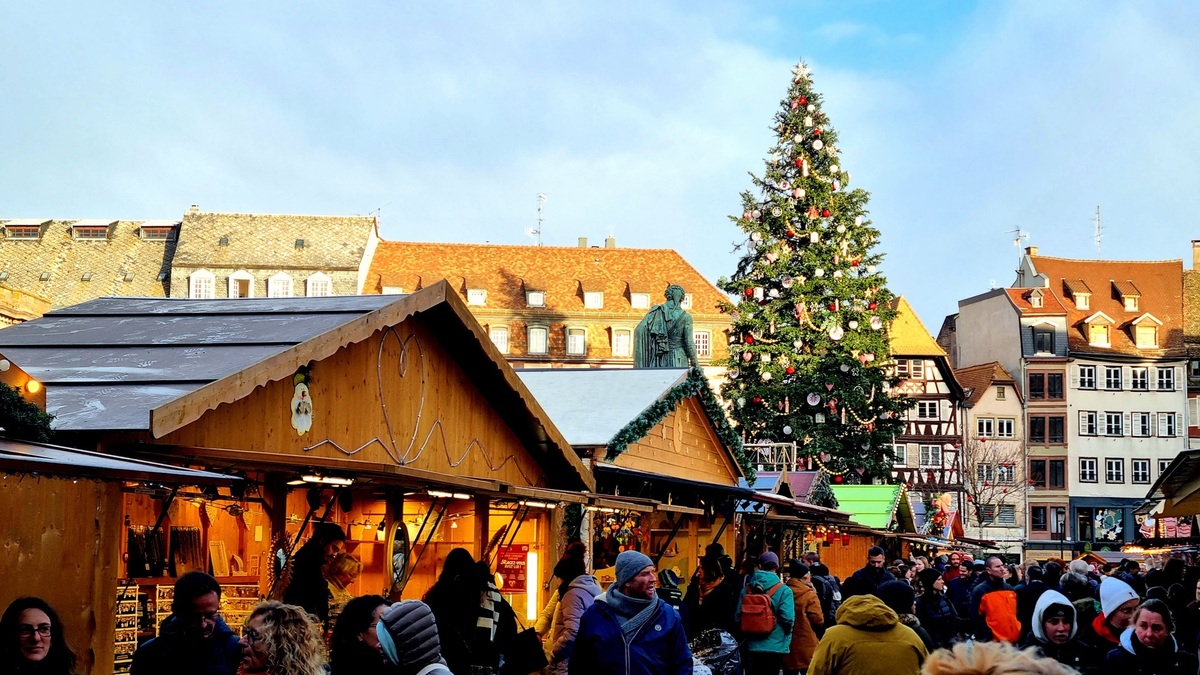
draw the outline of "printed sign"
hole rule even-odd
[[[527,581],[527,562],[529,551],[529,544],[500,547],[497,562],[497,572],[502,580],[501,593],[525,593]]]

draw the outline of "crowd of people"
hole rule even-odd
[[[463,548],[453,549],[424,599],[392,602],[376,594],[347,599],[345,589],[355,561],[347,562],[339,529],[320,528],[299,555],[284,600],[260,602],[237,634],[220,617],[221,587],[214,577],[191,571],[176,581],[170,615],[133,656],[132,675],[440,675],[521,675],[542,671],[558,675],[682,675],[701,671],[754,675],[1001,674],[1005,673],[1161,675],[1196,675],[1200,669],[1196,654],[1200,629],[1200,569],[1175,558],[1147,573],[1133,560],[1104,571],[1081,560],[1054,560],[1017,569],[995,555],[976,561],[955,552],[932,561],[921,558],[887,564],[884,549],[872,547],[863,568],[841,581],[812,553],[783,563],[773,551],[746,560],[738,569],[719,544],[708,546],[685,590],[673,570],[660,571],[649,557],[631,549],[617,555],[613,582],[606,591],[586,569],[584,544],[572,542],[555,567],[553,593],[532,631],[521,632],[518,618],[498,589],[492,571]],[[16,674],[72,675],[77,663],[58,613],[42,599],[27,597],[12,602],[0,619],[0,663]],[[735,646],[721,657],[724,664],[707,664],[690,649],[716,632]]]

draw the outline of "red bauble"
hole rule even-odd
[[[828,209],[823,209],[821,212],[821,216],[827,218],[831,216],[831,211]]]
[[[868,304],[868,309],[873,310],[877,309],[877,303],[873,301]]]
[[[753,294],[753,289],[751,288],[746,288],[744,294],[748,297],[752,296]]]
[[[762,402],[762,398],[758,396],[754,396],[752,400],[753,403],[760,403]]]
[[[785,234],[789,237],[793,237],[796,235],[795,234],[794,230],[790,229],[788,229]]]
[[[795,166],[798,167],[802,167],[804,161],[803,158],[797,158],[794,162]]]
[[[829,312],[830,311],[837,311],[837,305],[832,303],[828,305]]]
[[[799,103],[802,105],[807,105],[808,101],[807,97],[801,96],[799,99]]]
[[[743,341],[747,344],[753,344],[754,340],[753,336],[749,335],[747,335]]]
[[[816,127],[818,128],[813,129],[812,133],[817,136],[819,136],[822,134],[822,130],[820,127]]]
[[[853,267],[857,267],[859,264],[859,260],[855,259],[851,261],[852,268]]]
[[[789,375],[794,374],[795,370],[793,366],[790,366],[786,367],[785,372]]]
[[[844,477],[840,475],[835,475],[833,478],[833,482],[839,484],[843,483],[844,481]]]

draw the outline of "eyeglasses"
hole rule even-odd
[[[263,639],[262,634],[255,630],[250,628],[243,628],[242,635],[248,644],[253,644]]]
[[[17,629],[17,633],[20,638],[28,639],[35,634],[42,637],[49,637],[51,634],[51,626],[48,624],[40,624],[36,626],[25,624],[20,624]]]

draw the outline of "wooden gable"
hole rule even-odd
[[[271,381],[236,400],[216,406],[157,442],[190,447],[238,449],[229,453],[249,456],[264,453],[287,465],[304,466],[307,458],[313,467],[333,467],[352,474],[355,466],[366,472],[401,467],[406,474],[436,473],[448,480],[469,479],[525,486],[556,487],[542,461],[523,445],[505,418],[492,404],[419,313],[391,328],[375,332],[363,341],[345,345],[310,367],[311,428],[301,436],[293,426],[292,412],[296,390],[292,377]]]
[[[643,437],[632,443],[610,463],[620,467],[709,483],[737,486],[741,471],[720,439],[703,405],[696,396],[691,396],[682,401]]]

